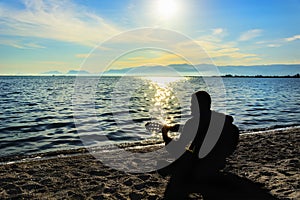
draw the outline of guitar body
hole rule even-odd
[[[154,122],[148,122],[145,124],[145,128],[150,132],[155,133],[159,133],[161,132],[164,125],[160,123]]]

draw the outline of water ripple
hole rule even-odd
[[[190,96],[194,91],[207,89],[201,77],[191,77],[175,82],[158,84],[151,79],[130,78],[122,79],[123,83],[118,85],[119,77],[110,77],[102,78],[98,83],[96,91],[92,91],[91,83],[95,83],[95,78],[87,78],[83,81],[82,86],[87,95],[93,93],[95,98],[92,106],[84,94],[80,94],[81,106],[75,109],[72,103],[74,96],[74,77],[7,77],[1,76],[0,81],[0,155],[23,154],[78,147],[83,145],[81,140],[85,140],[85,145],[100,145],[110,141],[125,142],[159,137],[149,134],[144,127],[145,123],[152,120],[166,122],[171,124],[183,122],[190,117]],[[215,91],[212,101],[212,108],[218,111],[223,111],[233,116],[235,124],[242,130],[247,130],[295,125],[300,125],[300,79],[282,79],[278,78],[270,79],[224,78],[223,80],[226,90],[226,99]],[[73,117],[76,112],[77,125],[75,123]],[[177,100],[177,95],[182,97],[181,101]],[[115,89],[117,85],[120,90]]]

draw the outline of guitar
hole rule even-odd
[[[154,122],[148,122],[145,124],[145,128],[150,132],[157,133],[161,132],[164,125],[160,123]]]

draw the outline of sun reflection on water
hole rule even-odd
[[[153,82],[151,83],[154,83],[160,87],[161,87],[165,88],[169,86],[169,84],[176,82],[185,80],[185,78],[183,77],[146,77],[144,78]]]
[[[161,123],[165,124],[169,124],[173,122],[175,118],[171,115],[167,113],[173,110],[172,109],[172,108],[180,106],[179,101],[176,95],[175,91],[173,91],[173,87],[170,85],[180,81],[184,81],[186,79],[183,77],[145,77],[145,79],[149,81],[149,89],[155,92],[153,93],[155,94],[151,97],[152,105],[154,106],[149,109],[150,113],[152,113],[153,118],[157,119]],[[144,96],[146,97],[147,95],[145,92]]]

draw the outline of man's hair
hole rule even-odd
[[[197,99],[198,103],[200,108],[206,108],[210,109],[211,105],[211,98],[209,94],[205,91],[199,91],[195,93],[191,96]]]

